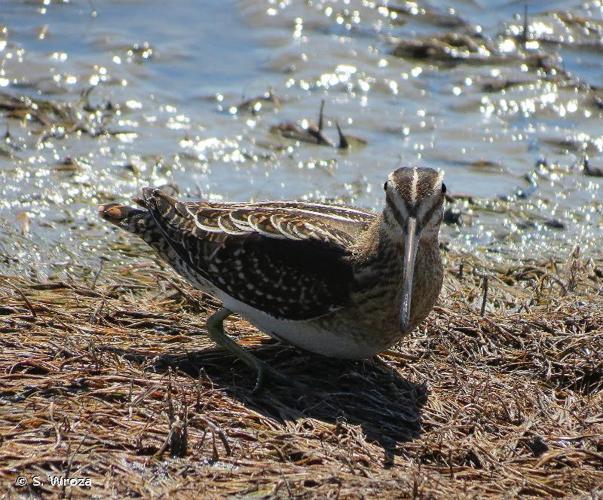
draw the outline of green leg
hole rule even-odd
[[[271,378],[285,384],[299,386],[299,384],[289,379],[256,357],[251,353],[240,346],[228,336],[224,333],[223,321],[233,312],[225,308],[222,308],[207,319],[207,328],[210,338],[219,345],[227,350],[250,367],[255,370],[257,374],[256,383],[253,392],[257,392],[262,387],[266,374]]]

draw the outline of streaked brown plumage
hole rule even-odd
[[[444,188],[441,174],[431,169],[401,168],[390,174],[386,183],[386,205],[381,214],[340,206],[298,202],[231,203],[181,202],[158,190],[146,188],[138,202],[142,209],[115,204],[100,206],[101,217],[140,236],[193,285],[219,298],[227,309],[239,313],[270,335],[311,351],[342,358],[364,358],[385,350],[424,319],[432,308],[440,291],[443,275],[438,245],[438,231],[441,220]],[[260,369],[256,362],[245,361]]]

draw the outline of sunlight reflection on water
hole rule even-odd
[[[123,238],[96,218],[96,204],[132,197],[145,185],[176,184],[184,197],[241,200],[293,198],[343,202],[376,209],[382,205],[382,179],[399,164],[422,164],[444,169],[450,193],[461,195],[453,207],[462,212],[463,226],[446,226],[443,238],[455,248],[514,256],[566,255],[575,242],[594,255],[603,232],[601,178],[584,175],[583,158],[600,167],[603,162],[603,95],[596,86],[603,78],[603,3],[530,2],[527,40],[523,40],[523,7],[516,2],[474,3],[458,0],[443,7],[437,3],[342,1],[289,2],[246,0],[238,2],[179,2],[168,9],[158,0],[146,2],[31,1],[5,0],[0,17],[0,117],[3,135],[0,144],[0,266],[7,269],[36,270],[46,273],[96,262],[107,244]],[[325,99],[325,137],[337,142],[336,120],[350,137],[351,148],[346,151],[290,139],[281,132],[287,123],[305,128],[316,122],[321,99]]]

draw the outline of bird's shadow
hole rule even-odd
[[[201,372],[210,379],[213,383],[254,410],[268,417],[288,421],[296,421],[302,418],[312,418],[342,426],[346,424],[359,425],[368,441],[378,443],[384,450],[384,466],[393,466],[394,455],[399,443],[410,441],[419,437],[421,433],[421,408],[427,402],[428,393],[425,385],[414,383],[404,378],[384,361],[378,358],[368,361],[353,361],[330,359],[276,343],[270,342],[257,347],[247,349],[284,375],[304,385],[305,391],[268,380],[260,391],[253,392],[256,373],[221,349],[211,349],[183,354],[170,354],[154,357],[133,351],[122,352],[123,356],[133,361],[150,364],[151,369],[158,371],[177,370],[196,378]]]

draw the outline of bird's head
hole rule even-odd
[[[388,233],[394,240],[402,242],[403,266],[402,299],[400,313],[400,326],[402,331],[408,330],[410,326],[412,292],[414,271],[417,252],[420,240],[433,239],[436,245],[440,224],[443,218],[443,205],[446,188],[442,181],[443,173],[430,168],[410,168],[404,167],[396,170],[389,175],[384,187],[386,198],[386,205],[384,211],[384,222]]]

